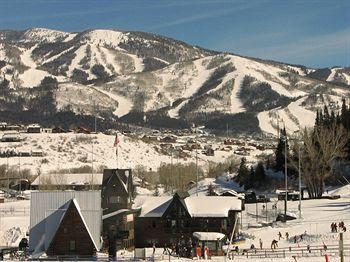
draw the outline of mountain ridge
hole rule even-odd
[[[93,29],[73,33],[42,28],[34,28],[20,31],[0,30],[0,83],[8,80],[8,91],[15,97],[25,97],[27,90],[39,85],[46,76],[58,79],[58,88],[54,92],[55,104],[58,110],[68,107],[78,114],[92,114],[92,99],[85,98],[92,95],[102,109],[100,113],[101,118],[103,112],[120,120],[143,125],[153,125],[160,120],[174,127],[181,122],[192,123],[214,127],[213,123],[232,120],[237,113],[240,120],[244,114],[257,119],[259,123],[258,129],[270,133],[275,133],[278,123],[283,120],[292,132],[301,127],[314,125],[309,123],[316,110],[326,104],[334,105],[334,110],[339,110],[341,99],[349,99],[350,68],[342,68],[314,69],[302,66],[209,50],[167,37],[151,33],[132,31]],[[78,97],[77,101],[72,101],[71,97]],[[307,122],[302,116],[307,114]],[[3,106],[2,110],[8,110]]]

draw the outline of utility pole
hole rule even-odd
[[[226,133],[226,137],[228,140],[229,134],[229,127],[227,122],[226,126],[226,130],[227,128]]]
[[[198,175],[199,177],[198,170],[198,144],[197,137],[198,139],[197,134],[197,126],[196,128],[196,132],[195,130],[196,136],[196,196],[198,196],[198,179],[199,181]]]
[[[93,165],[94,159],[94,143],[93,139],[91,140],[92,146],[92,154],[91,159],[92,157],[91,162],[91,177],[92,175],[91,182],[91,190],[93,190],[94,176],[94,163]]]
[[[91,164],[91,190],[93,190],[94,178],[94,142],[92,137],[91,141],[92,145],[92,149]],[[93,100],[93,107],[94,123],[94,133],[97,134],[97,129],[96,112],[96,107],[95,100]]]
[[[7,182],[8,189],[10,190],[10,186],[9,173],[9,159],[8,152],[7,150],[6,155],[7,160],[6,167]]]
[[[299,154],[298,159],[299,157],[298,165],[299,181],[299,207],[298,205],[299,209],[299,218],[300,220],[302,216],[301,209],[301,196],[302,198],[301,189],[301,147],[299,143],[298,142],[299,146]]]
[[[173,173],[173,150],[171,150],[171,156],[170,154],[171,160],[171,166],[170,170],[171,180],[173,181],[172,192],[173,193],[174,193],[175,181],[175,179]]]
[[[343,232],[339,233],[339,253],[340,261],[343,262],[344,262],[344,248],[343,241],[344,243],[343,238],[343,233],[341,233]]]
[[[20,195],[22,195],[22,187],[21,183],[22,185],[22,181],[21,166],[21,153],[20,149],[18,153],[19,159],[18,157],[19,163],[18,169],[20,180],[19,187]],[[22,143],[20,143],[20,148],[22,145]]]
[[[302,142],[300,138],[297,138],[298,146],[298,175],[299,193],[299,203],[298,208],[299,214],[299,218],[300,220],[302,216],[301,211],[301,200],[302,196],[301,191],[301,142]],[[300,130],[298,130],[293,133],[297,133],[300,134]]]
[[[287,210],[288,193],[288,183],[287,174],[288,170],[287,161],[287,133],[285,133],[285,165],[285,194],[284,211],[284,222],[286,222]],[[284,129],[285,131],[285,128]]]
[[[96,135],[97,131],[97,126],[96,111],[96,107],[95,100],[93,100],[93,105],[94,119],[94,132]]]

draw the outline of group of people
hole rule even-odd
[[[282,233],[280,232],[279,231],[278,236],[279,240],[283,239]],[[286,232],[285,233],[286,240],[290,239],[289,238],[289,234],[290,233]]]
[[[304,231],[304,233],[299,235],[294,235],[293,240],[295,244],[302,241],[303,240],[305,239],[303,238],[307,235],[307,231]]]
[[[199,245],[196,248],[196,256],[198,260],[202,259],[203,257],[206,261],[209,257],[209,248],[206,246],[203,247]]]
[[[165,245],[163,248],[163,255],[171,255],[181,257],[191,258],[196,257],[199,259],[203,258],[206,259],[209,257],[209,248],[206,246],[202,246],[193,242],[192,241],[190,237],[187,241],[183,236],[177,242],[171,245]],[[153,246],[153,252],[155,252],[155,243]]]
[[[339,229],[339,233],[341,229],[343,231],[341,232],[346,232],[346,227],[343,221],[339,222],[338,224],[335,222],[331,223],[330,228],[331,226],[331,232],[333,233],[337,233],[338,231],[338,227]]]

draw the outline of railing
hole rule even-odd
[[[255,249],[241,250],[237,252],[233,251],[230,251],[230,256],[244,256],[254,258],[277,258],[294,257],[292,256],[299,257],[316,257],[323,256],[326,254],[339,255],[339,245],[329,245],[326,249],[322,246],[311,246],[308,248],[307,246],[297,247],[282,248],[270,249]],[[344,256],[350,256],[350,244],[344,244],[343,250]]]
[[[21,215],[29,215],[30,211],[30,208],[26,207],[18,208],[20,207],[10,207],[12,206],[5,208],[0,208],[0,216],[4,216]]]

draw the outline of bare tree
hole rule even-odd
[[[333,168],[335,161],[345,156],[345,147],[348,139],[348,135],[342,126],[333,125],[330,127],[318,127],[313,130],[305,130],[303,134],[303,145],[301,162],[302,160],[302,172],[304,181],[308,189],[309,196],[312,198],[318,198],[322,196],[324,189],[324,181],[334,173]]]

